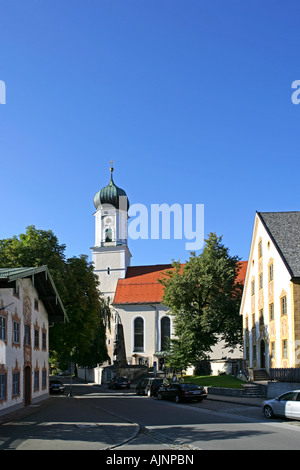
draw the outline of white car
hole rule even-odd
[[[265,417],[270,419],[276,416],[280,416],[292,419],[300,419],[300,390],[294,390],[285,393],[273,399],[268,400],[263,403],[263,412]]]

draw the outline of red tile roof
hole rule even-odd
[[[167,270],[173,269],[171,264],[166,265],[139,266],[127,267],[126,279],[120,279],[119,278],[113,303],[114,305],[131,304],[139,304],[162,303],[163,287],[157,280],[162,277],[162,273]],[[238,281],[243,283],[245,279],[247,266],[247,261],[241,261],[241,269],[238,276]]]

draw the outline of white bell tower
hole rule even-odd
[[[118,279],[125,278],[127,268],[130,264],[131,255],[127,243],[127,226],[129,202],[125,191],[115,185],[113,179],[113,162],[110,162],[111,179],[108,185],[97,192],[94,198],[94,204],[96,208],[95,217],[95,245],[92,249],[92,260],[94,264],[95,272],[99,278],[100,284],[99,288],[106,298],[109,297],[111,302],[113,301]]]

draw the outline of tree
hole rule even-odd
[[[47,265],[50,271],[69,318],[69,323],[57,323],[49,329],[50,335],[50,351],[55,353],[62,360],[68,361],[72,352],[72,360],[83,366],[93,366],[106,360],[107,354],[105,335],[106,325],[109,325],[110,315],[110,309],[103,297],[99,296],[98,285],[98,279],[93,270],[93,266],[87,261],[87,257],[83,255],[66,259],[65,254],[66,245],[59,243],[57,238],[52,231],[38,230],[33,225],[26,228],[26,233],[12,238],[0,240],[0,265],[4,267],[35,267]]]
[[[242,321],[239,314],[239,308],[243,285],[236,281],[239,270],[239,258],[235,256],[229,256],[229,250],[221,242],[223,238],[211,233],[205,243],[204,249],[198,257],[192,252],[188,262],[184,265],[174,261],[172,270],[168,270],[161,281],[164,287],[163,302],[169,309],[174,318],[175,337],[171,342],[170,348],[169,365],[174,368],[183,369],[199,360],[206,358],[212,346],[222,339],[225,340],[226,347],[234,348],[242,343]]]
[[[102,363],[108,358],[106,348],[105,335],[106,327],[109,323],[110,319],[110,312],[109,305],[105,302],[104,298],[99,296],[98,285],[98,279],[93,270],[93,266],[89,263],[85,254],[78,257],[74,257],[67,259],[65,264],[62,297],[63,302],[70,321],[65,324],[56,324],[50,329],[51,349],[58,351],[67,359],[72,355],[72,361],[82,366],[93,367],[98,363]]]
[[[63,270],[65,259],[65,253],[66,245],[59,243],[57,238],[51,230],[48,231],[36,229],[34,225],[32,225],[27,227],[25,234],[20,234],[19,237],[15,236],[12,238],[4,239],[0,240],[0,265],[4,267],[38,267],[46,264],[54,277],[59,275]]]

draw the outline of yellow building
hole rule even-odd
[[[244,356],[249,367],[255,369],[288,368],[300,367],[300,212],[256,212],[251,245],[245,282],[240,312],[243,317],[244,339]]]

